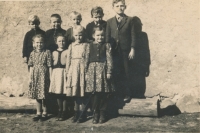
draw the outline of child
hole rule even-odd
[[[46,38],[47,49],[48,49],[52,52],[56,50],[57,48],[57,46],[55,40],[56,36],[59,34],[65,35],[66,34],[66,30],[62,29],[61,26],[62,20],[60,15],[58,14],[52,14],[50,20],[51,25],[52,29],[47,30],[45,34]],[[66,45],[64,49],[68,48],[67,47]]]
[[[85,52],[87,45],[87,43],[83,43],[84,37],[84,28],[81,26],[75,26],[77,27],[73,28],[73,34],[75,41],[69,46],[68,51],[67,57],[66,66],[67,84],[66,82],[67,91],[66,95],[69,96],[73,96],[75,99],[75,108],[74,106],[75,113],[73,119],[72,117],[72,122],[82,122],[86,120],[85,105],[84,90],[85,92],[85,67],[86,65],[84,60],[85,58]],[[80,114],[82,114],[79,120],[78,119]]]
[[[68,46],[73,42],[75,41],[73,35],[73,28],[74,28],[81,25],[82,17],[82,16],[79,12],[73,11],[69,14],[69,17],[72,25],[68,30],[67,28],[66,35],[65,34],[67,42],[67,46]],[[67,101],[68,107],[72,115],[73,114],[74,116],[74,101],[72,97],[70,98],[71,97],[67,97]]]
[[[64,95],[65,93],[65,77],[66,79],[65,72],[65,66],[66,56],[67,50],[64,50],[65,44],[65,38],[62,34],[58,34],[56,38],[56,44],[58,45],[58,49],[52,53],[53,65],[53,70],[52,74],[50,87],[49,91],[50,93],[54,93],[57,99],[58,107],[59,107],[58,111],[58,119],[56,120],[60,121],[64,120],[66,116],[66,95]]]
[[[28,95],[29,98],[36,99],[37,103],[36,105],[37,107],[37,115],[32,119],[35,121],[41,120],[42,121],[46,119],[47,115],[47,113],[46,100],[50,82],[50,78],[52,69],[51,67],[52,63],[51,54],[49,50],[44,49],[44,38],[43,36],[39,34],[40,35],[35,35],[33,38],[33,45],[35,48],[35,50],[31,52],[29,60],[28,65],[30,68],[30,81]],[[43,110],[42,117],[41,115],[41,111]]]
[[[23,55],[24,63],[27,63],[29,59],[30,54],[33,50],[33,44],[32,40],[33,36],[37,35],[35,34],[40,34],[44,35],[45,33],[44,31],[39,28],[40,22],[39,17],[36,15],[30,15],[28,19],[29,27],[30,25],[31,30],[27,32],[24,38],[23,47],[22,53]]]
[[[94,27],[96,27],[100,26],[106,29],[106,21],[102,20],[102,19],[104,15],[103,10],[102,8],[97,6],[97,7],[92,8],[91,12],[91,16],[93,19],[93,21],[91,23],[87,24],[86,29],[86,31],[88,39],[94,41],[93,35],[93,31]]]
[[[97,7],[92,8],[91,12],[91,16],[93,20],[93,21],[88,24],[87,23],[86,30],[86,31],[88,42],[93,42],[94,40],[93,35],[93,31],[95,27],[103,27],[105,30],[106,26],[106,21],[102,20],[102,19],[104,15],[103,10],[101,7],[95,6]],[[88,107],[92,110],[91,108],[93,103],[92,102],[94,101],[92,96],[91,99],[89,103]],[[87,95],[92,95],[88,93],[87,93]]]
[[[114,87],[112,86],[110,78],[111,78],[112,71],[113,65],[111,54],[111,47],[109,43],[105,43],[105,31],[102,27],[98,27],[94,29],[93,34],[94,42],[90,44],[86,51],[86,55],[90,56],[86,56],[88,63],[86,81],[86,92],[93,92],[94,90],[93,105],[94,116],[93,119],[93,124],[102,123],[104,123],[106,120],[105,114],[107,106],[107,102],[108,93],[114,91]]]
[[[76,28],[74,27],[79,26],[82,20],[82,18],[81,14],[75,11],[72,11],[69,16],[72,23],[72,25],[66,32],[66,36],[68,44],[68,45],[72,43],[73,41],[74,43],[73,32],[73,28]]]
[[[134,27],[132,23],[132,19],[124,14],[125,8],[126,10],[125,0],[113,0],[113,9],[117,15],[107,21],[106,32],[106,42],[111,43],[111,45],[113,49],[113,56],[114,70],[113,74],[115,85],[118,86],[118,90],[118,94],[125,93],[125,96],[124,101],[126,102],[130,100],[130,83],[131,83],[129,75],[130,71],[129,64],[129,60],[133,59],[134,55],[135,40]],[[124,87],[125,90],[120,89]],[[122,85],[126,85],[127,86],[122,86]],[[123,91],[121,92],[119,90]]]
[[[141,20],[137,17],[133,17],[133,23],[135,31],[136,40],[135,47],[135,57],[132,66],[132,71],[133,77],[132,77],[134,82],[133,83],[133,87],[131,88],[135,89],[132,91],[132,96],[136,97],[137,98],[145,98],[144,93],[145,95],[146,86],[146,82],[145,78],[149,76],[149,67],[151,62],[150,59],[150,54],[148,38],[147,33],[143,32],[142,29],[142,24]]]

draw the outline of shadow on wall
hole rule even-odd
[[[132,82],[131,83],[131,97],[134,98],[145,98],[146,84],[146,77],[150,76],[149,75],[150,70],[149,69],[151,61],[150,60],[150,54],[148,37],[146,33],[144,32],[142,32],[142,25],[141,20],[137,17],[133,17],[133,21],[135,32],[136,45],[135,48],[135,56],[134,60],[131,60],[129,66],[130,64],[130,77]],[[125,104],[122,97],[116,96],[112,97],[111,96],[109,103],[110,106],[108,106],[109,113],[111,117],[116,117],[118,114],[118,109],[124,109],[122,108],[126,105]],[[120,86],[119,88],[124,88]],[[123,81],[124,80],[120,81],[123,82]]]
[[[135,50],[135,56],[134,60],[130,62],[131,70],[131,77],[132,85],[131,83],[132,97],[135,98],[145,98],[146,84],[146,77],[148,77],[150,72],[150,65],[151,63],[150,58],[150,54],[149,43],[147,33],[143,32],[142,29],[142,23],[139,17],[135,16],[134,18],[133,16],[133,21],[135,32],[136,43]]]

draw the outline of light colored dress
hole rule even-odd
[[[50,86],[49,91],[50,93],[61,94],[65,94],[66,92],[65,86],[66,80],[65,69],[65,65],[67,53],[67,50],[61,51],[57,51],[57,50],[52,53],[53,63],[53,71],[52,73]]]
[[[85,55],[86,47],[89,45],[86,43],[80,43],[76,44],[74,41],[68,48],[67,58],[66,63],[67,83],[66,84],[66,96],[75,96],[82,97],[84,96],[85,86],[85,68],[86,64],[85,59]]]
[[[48,50],[44,50],[40,52],[33,51],[31,52],[28,64],[28,66],[33,67],[33,71],[31,73],[31,80],[29,84],[29,86],[28,97],[34,99],[46,99],[47,97],[48,92],[50,83],[49,74],[49,67],[53,66],[52,65],[52,63],[51,52]]]

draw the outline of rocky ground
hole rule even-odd
[[[56,121],[53,115],[50,114],[48,120],[43,122],[34,122],[32,121],[32,117],[34,117],[34,114],[25,113],[7,113],[3,112],[5,113],[0,113],[0,133],[22,133],[26,132],[35,133],[46,133],[69,132],[185,132],[189,133],[194,132],[200,132],[200,127],[199,129],[200,121],[200,113],[187,114],[183,114],[172,116],[164,116],[159,118],[155,117],[145,117],[123,116],[119,116],[115,118],[110,119],[110,120],[103,124],[95,124],[97,125],[92,124],[92,118],[88,116],[88,120],[84,123],[79,124],[75,123],[71,123],[70,119],[69,119],[65,121]]]

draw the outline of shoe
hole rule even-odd
[[[75,111],[73,118],[71,120],[72,124],[73,123],[77,122],[79,116],[79,112],[77,111]]]
[[[104,111],[100,111],[100,115],[99,122],[101,124],[106,122],[106,112]]]
[[[59,111],[58,112],[56,119],[58,122],[61,117],[61,113],[63,112]]]
[[[42,114],[42,115],[39,120],[42,121],[46,121],[47,119],[47,114]]]
[[[81,117],[79,116],[80,117],[77,121],[77,123],[82,123],[86,121],[87,117],[86,112],[82,112],[80,113]]]
[[[125,102],[129,102],[131,99],[131,97],[129,96],[125,96],[124,101]]]
[[[37,121],[41,119],[41,115],[35,115],[37,116],[33,117],[33,121]]]
[[[99,123],[99,119],[100,115],[99,117],[99,111],[95,111],[97,112],[94,112],[93,120],[92,123],[95,124]]]
[[[59,121],[64,121],[66,118],[66,111],[63,111],[59,119]]]

